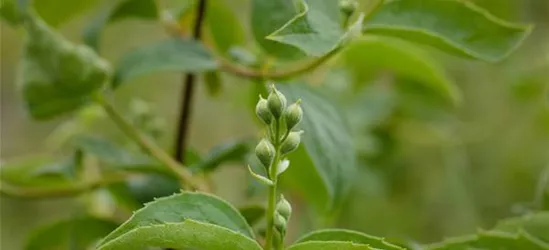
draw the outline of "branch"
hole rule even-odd
[[[182,95],[182,100],[177,132],[175,146],[175,150],[174,154],[175,158],[178,162],[185,163],[185,153],[188,141],[188,133],[192,108],[192,101],[194,93],[196,75],[193,73],[186,73],[184,76],[184,85]],[[201,30],[205,15],[207,0],[200,0],[198,4],[196,17],[193,30],[193,38],[200,41],[201,35]]]

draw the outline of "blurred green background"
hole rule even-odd
[[[357,89],[343,67],[346,59],[341,57],[329,62],[333,67],[325,67],[307,78],[331,93],[347,111],[353,125],[361,172],[354,184],[352,193],[333,225],[379,235],[420,242],[436,241],[443,237],[474,232],[478,227],[488,228],[500,219],[540,208],[535,202],[536,186],[544,170],[549,168],[549,0],[473,0],[499,17],[519,22],[536,24],[533,33],[519,50],[501,63],[491,64],[451,57],[434,50],[428,50],[444,67],[450,77],[462,91],[463,99],[460,105],[450,105],[421,86],[393,76],[390,71],[370,76],[365,86]],[[55,152],[47,138],[64,119],[48,122],[33,122],[25,112],[15,84],[22,41],[22,32],[2,23],[0,60],[1,98],[0,148],[2,161],[31,154]],[[259,132],[249,108],[249,95],[254,83],[224,76],[223,93],[212,98],[201,84],[196,95],[190,133],[190,143],[200,154],[227,140],[257,136]],[[65,217],[79,206],[72,199],[28,200],[0,197],[0,249],[21,249],[28,231],[42,223]],[[127,84],[115,93],[114,99],[121,110],[128,110],[132,100],[138,98],[150,102],[152,108],[165,122],[159,142],[166,148],[171,147],[180,102],[181,72],[146,76]],[[102,55],[113,62],[131,48],[167,37],[162,27],[152,22],[129,20],[112,24],[104,30],[102,38]],[[214,174],[215,193],[237,204],[246,204],[246,182],[242,182],[247,173],[243,167],[237,164],[223,168]],[[91,10],[61,26],[60,30],[72,41],[82,42],[81,31],[96,10]],[[309,227],[318,226],[300,210],[291,223],[293,239]],[[248,0],[225,0],[245,25],[248,21]],[[123,138],[109,121],[99,121],[91,130]],[[293,202],[298,207],[307,202],[294,195]]]

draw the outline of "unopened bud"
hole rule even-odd
[[[287,130],[290,130],[300,123],[303,117],[303,112],[301,107],[300,106],[301,101],[299,99],[297,102],[289,106],[284,114]]]
[[[340,10],[344,15],[349,16],[353,14],[356,10],[358,8],[358,4],[356,0],[340,0],[339,5]]]
[[[260,161],[266,168],[270,167],[274,159],[275,155],[275,151],[274,147],[268,140],[264,139],[263,138],[257,146],[256,145],[255,152],[257,157]]]
[[[281,215],[281,216],[287,220],[289,220],[290,217],[292,212],[291,204],[283,197],[285,196],[281,196],[281,198],[277,204],[276,208],[276,212]]]
[[[273,84],[271,92],[268,97],[267,99],[268,105],[268,107],[271,113],[274,117],[275,119],[279,119],[282,115],[284,111],[286,108],[286,104],[287,102],[285,96],[275,88]]]
[[[267,102],[267,100],[260,96],[260,100],[258,102],[256,106],[256,114],[264,123],[268,125],[271,124],[273,116],[272,115],[269,110]]]
[[[281,233],[282,234],[285,232],[287,223],[286,219],[281,215],[277,213],[275,215],[274,221],[274,225],[277,231]]]
[[[288,136],[281,146],[280,151],[283,154],[287,154],[297,149],[300,143],[300,138],[303,131],[292,131],[294,132],[290,132]]]

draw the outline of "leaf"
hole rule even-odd
[[[209,52],[198,42],[191,40],[185,40],[178,38],[172,38],[167,40],[161,41],[135,49],[124,55],[120,60],[116,68],[115,79],[113,83],[114,88],[118,87],[120,84],[133,78],[143,75],[156,72],[169,71],[203,72],[215,69],[217,65],[216,61],[212,58]]]
[[[495,227],[495,230],[498,230],[511,233],[515,233],[519,232],[523,230],[533,236],[538,238],[543,241],[549,244],[549,212],[540,212],[538,213],[528,214],[521,217],[507,219],[499,222]]]
[[[307,55],[317,57],[319,57],[335,49],[342,44],[351,33],[360,33],[360,28],[362,25],[363,16],[359,18],[356,23],[350,26],[349,31],[345,31],[341,28],[340,19],[340,13],[338,1],[328,0],[302,0],[298,2],[302,5],[302,11],[291,20],[279,29],[266,37],[269,39],[297,47]],[[358,27],[358,30],[353,29],[353,27]]]
[[[35,156],[27,156],[23,158],[11,160],[9,162],[0,164],[0,178],[1,180],[10,184],[21,186],[36,187],[62,187],[72,184],[68,179],[61,175],[38,175],[36,174],[39,170],[52,164],[55,160],[52,156],[38,155]]]
[[[446,75],[439,63],[416,46],[400,40],[368,35],[355,41],[345,48],[341,55],[346,66],[351,72],[356,82],[363,83],[374,77],[383,70],[389,70],[397,75],[417,81],[438,92],[440,95],[454,103],[459,103],[461,100],[461,94],[458,88]]]
[[[32,176],[40,177],[49,176],[60,176],[68,180],[72,180],[76,179],[78,172],[81,170],[83,157],[82,152],[77,150],[77,151],[73,153],[70,157],[67,157],[61,161],[45,165],[31,172]]]
[[[139,227],[99,247],[100,250],[125,250],[123,249],[134,250],[143,249],[148,246],[155,247],[177,249],[184,249],[217,250],[221,249],[228,250],[260,250],[261,248],[255,241],[239,233],[220,226],[188,219],[180,223],[169,223],[146,226]]]
[[[29,16],[24,24],[26,33],[20,77],[20,82],[26,106],[32,117],[41,120],[50,119],[59,115],[74,111],[89,103],[93,95],[100,91],[108,80],[110,71],[108,63],[98,56],[89,48],[72,44],[49,27],[37,17]]]
[[[111,167],[112,170],[125,170],[143,172],[150,172],[167,174],[172,172],[146,155],[137,153],[130,152],[124,149],[112,142],[99,137],[86,135],[78,135],[80,136],[75,136],[71,139],[71,143],[74,147],[82,150],[86,153],[95,156],[97,159]]]
[[[293,0],[252,0],[252,7],[251,26],[254,38],[265,52],[269,55],[286,59],[297,59],[303,56],[303,55],[297,48],[266,39],[268,35],[277,30],[298,14],[298,11]]]
[[[106,235],[117,227],[118,225],[114,222],[90,216],[83,216],[73,219],[69,219],[42,226],[34,230],[31,234],[24,249],[27,250],[52,250],[63,249],[82,250],[91,249],[98,240]]]
[[[125,184],[129,193],[136,202],[140,204],[145,204],[149,202],[153,201],[158,198],[163,197],[169,196],[180,191],[180,184],[178,180],[174,177],[164,175],[156,174],[146,174],[148,175],[139,176],[129,179]]]
[[[481,231],[475,235],[462,237],[450,238],[442,242],[426,246],[425,250],[458,250],[481,249],[515,250],[517,249],[540,250],[545,250],[549,249],[549,246],[527,234],[528,233],[521,232],[517,234],[511,234],[493,231]]]
[[[240,206],[239,211],[246,220],[248,224],[252,226],[258,222],[265,216],[266,210],[262,205],[249,205],[247,206],[241,207]]]
[[[307,242],[296,244],[289,247],[288,250],[377,250],[366,245],[353,243],[352,242],[330,241],[310,241]]]
[[[208,6],[207,6],[205,22],[210,35],[213,39],[214,44],[217,50],[223,54],[227,53],[231,47],[245,45],[245,33],[240,21],[225,1],[219,0],[217,1],[211,1],[207,2]]]
[[[329,99],[325,97],[312,88],[304,84],[281,84],[277,85],[280,91],[285,94],[289,102],[291,102],[301,99],[304,112],[303,120],[299,127],[306,132],[302,136],[303,145],[317,173],[321,178],[328,195],[329,201],[327,205],[330,209],[341,203],[348,192],[356,169],[356,154],[353,146],[353,142],[344,112],[333,102]],[[293,166],[299,166],[299,168],[306,168],[297,161],[290,157]],[[293,169],[291,166],[284,176],[291,175]],[[308,173],[310,177],[312,173]]]
[[[135,212],[131,218],[101,241],[100,248],[109,249],[108,245],[115,245],[118,239],[131,231],[135,232],[141,230],[154,232],[167,227],[169,228],[171,223],[178,223],[190,220],[213,224],[220,226],[241,235],[253,238],[253,233],[243,217],[228,203],[214,196],[200,193],[193,193],[183,192],[183,193],[161,198],[149,203],[143,208]],[[160,230],[167,233],[174,230]],[[184,225],[182,231],[188,230]],[[178,239],[184,239],[180,235]],[[125,242],[123,238],[121,242]]]
[[[314,241],[341,241],[367,245],[371,247],[376,248],[387,250],[404,250],[404,248],[394,245],[385,241],[386,239],[368,235],[358,232],[349,230],[339,229],[326,229],[313,232],[308,234],[296,241],[296,244],[305,242]]]
[[[436,47],[451,53],[472,58],[493,62],[503,59],[516,49],[529,34],[533,27],[514,24],[502,20],[492,15],[469,1],[453,0],[396,0],[388,2],[367,21],[364,27],[366,33],[398,37],[407,40]]]
[[[123,1],[112,1],[108,7],[104,9],[93,18],[91,22],[86,25],[83,31],[83,38],[85,43],[97,51],[99,50],[99,42],[102,30],[106,25],[127,19],[136,18],[146,20],[153,20],[158,18],[158,8],[154,0],[127,0]]]
[[[194,164],[188,167],[194,172],[210,172],[214,170],[222,164],[229,162],[244,162],[246,154],[247,154],[251,151],[252,147],[249,140],[234,140],[217,146],[210,150],[207,154],[203,156],[201,160]]]
[[[48,24],[53,26],[57,26],[66,22],[72,19],[88,10],[99,2],[98,0],[75,1],[71,0],[32,0],[33,5],[37,12]]]
[[[23,21],[23,18],[14,0],[5,0],[7,1],[2,1],[0,7],[0,17],[7,22],[10,26],[15,26],[19,24]]]

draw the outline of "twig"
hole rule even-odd
[[[190,124],[190,118],[192,110],[192,103],[196,80],[195,81],[196,75],[193,73],[185,73],[183,79],[184,88],[183,86],[181,109],[179,117],[178,128],[176,138],[174,155],[176,160],[182,163],[185,163],[185,153],[188,141],[188,132]],[[205,16],[207,0],[200,0],[198,4],[196,17],[193,30],[193,38],[200,41],[202,26]]]

